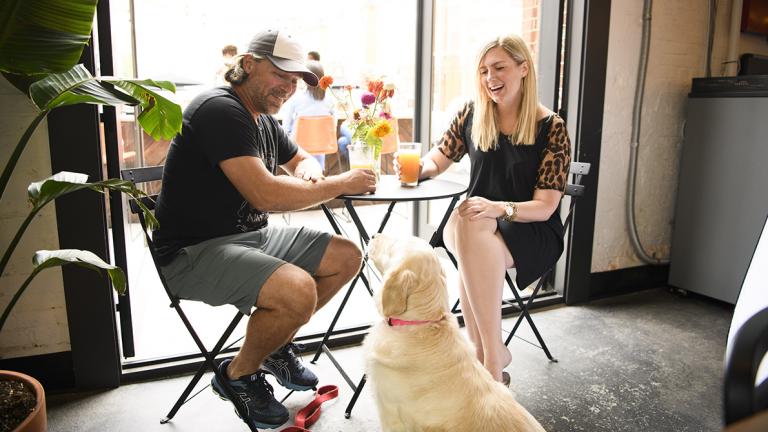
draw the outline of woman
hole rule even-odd
[[[326,91],[319,86],[307,87],[303,92],[298,92],[286,102],[281,114],[283,119],[283,128],[289,136],[293,138],[295,130],[296,120],[302,116],[313,116],[334,115],[333,101],[326,95]],[[324,77],[324,70],[320,63],[316,61],[307,61],[306,67],[318,77]],[[325,155],[314,155],[322,167],[324,167]]]
[[[501,37],[487,44],[480,52],[477,68],[477,94],[473,102],[467,103],[454,119],[443,137],[422,160],[420,179],[435,177],[468,153],[471,163],[471,174],[467,198],[453,212],[444,230],[444,243],[458,260],[460,300],[469,335],[476,348],[477,357],[496,380],[509,384],[509,375],[502,371],[511,361],[511,354],[502,341],[500,307],[506,269],[516,267],[518,287],[525,287],[536,279],[557,260],[563,249],[563,228],[557,209],[566,184],[570,160],[570,145],[564,120],[538,102],[534,64],[525,42],[515,35]]]

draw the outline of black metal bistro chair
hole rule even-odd
[[[728,431],[767,431],[768,421],[768,374],[760,366],[768,360],[768,297],[765,293],[765,288],[768,283],[768,272],[765,265],[768,258],[768,219],[767,217],[741,286],[731,322],[726,349],[723,394],[724,422]]]
[[[758,373],[761,363],[768,352],[768,306],[748,319],[738,330],[733,340],[732,347],[726,359],[726,365],[724,381],[724,415],[726,426],[749,418],[768,409],[768,379],[758,382]]]
[[[504,277],[514,296],[514,301],[503,300],[502,308],[508,306],[516,306],[520,312],[516,322],[505,341],[506,346],[511,341],[524,318],[527,322],[539,342],[538,347],[542,349],[550,361],[558,362],[552,355],[538,329],[529,313],[529,308],[545,285],[554,274],[555,264],[542,274],[535,288],[527,299],[523,299],[519,293],[524,287],[520,288],[507,272]],[[564,224],[564,230],[569,230],[577,198],[583,196],[585,188],[581,183],[582,177],[588,174],[590,169],[590,164],[583,162],[571,162],[569,174],[573,175],[572,181],[567,183],[564,194],[572,198]],[[458,269],[456,258],[445,248],[443,240],[444,223],[435,232],[430,242],[435,247],[443,247],[454,266]],[[459,300],[458,299],[451,310],[455,313],[459,312]]]
[[[242,313],[238,311],[226,329],[212,349],[208,350],[200,338],[181,307],[181,299],[172,294],[168,288],[165,278],[160,269],[157,259],[157,253],[153,242],[151,233],[144,215],[136,200],[130,199],[129,204],[132,213],[138,216],[150,252],[161,282],[170,301],[170,307],[175,309],[202,354],[204,361],[166,416],[159,422],[164,424],[169,422],[176,414],[179,408],[202,391],[200,390],[189,398],[189,396],[205,372],[209,370],[213,371],[223,386],[227,396],[232,401],[240,401],[226,378],[222,376],[214,360],[218,354],[227,349],[239,341],[235,341],[225,347],[227,340],[243,317]],[[154,166],[122,170],[121,177],[125,180],[129,180],[138,185],[144,183],[161,180],[163,172],[163,166]],[[242,403],[236,403],[235,407],[239,415],[248,426],[251,431],[258,431],[255,425],[248,422],[247,407]],[[156,195],[151,195],[140,200],[150,210],[154,211]]]

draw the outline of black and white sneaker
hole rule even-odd
[[[231,401],[215,374],[211,381],[212,389],[220,398],[244,406],[247,417],[244,421],[258,428],[277,428],[289,420],[288,410],[274,398],[272,386],[266,380],[264,371],[259,370],[255,374],[235,380],[229,380],[230,385],[240,400]],[[219,369],[222,375],[228,379],[227,368],[231,362],[230,358],[220,362]]]
[[[318,380],[317,376],[311,371],[303,366],[301,362],[294,352],[304,347],[293,343],[289,343],[273,353],[265,359],[262,366],[265,370],[276,378],[280,385],[289,389],[301,391],[317,388]]]

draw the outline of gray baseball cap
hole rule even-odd
[[[300,73],[304,81],[310,86],[316,86],[318,83],[318,77],[307,68],[304,63],[306,53],[303,48],[297,41],[284,31],[274,30],[267,30],[257,33],[251,40],[248,47],[248,52],[267,58],[274,66],[281,70],[288,72]]]

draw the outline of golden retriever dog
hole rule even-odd
[[[489,431],[496,432],[544,431],[540,424],[515,400],[509,390],[502,384],[493,380],[491,375],[476,358],[469,341],[460,331],[457,320],[450,311],[444,271],[432,247],[426,242],[415,237],[399,239],[379,234],[370,242],[369,256],[385,278],[381,292],[377,294],[379,310],[385,319],[373,327],[364,342],[367,371],[378,408],[382,431],[387,432]]]

